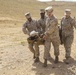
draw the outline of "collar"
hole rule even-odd
[[[52,17],[49,17],[50,20],[54,18],[54,15],[50,16]]]

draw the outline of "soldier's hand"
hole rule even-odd
[[[46,34],[45,36],[44,34],[43,39],[46,40],[47,38]]]
[[[40,34],[40,37],[43,38],[44,34]]]

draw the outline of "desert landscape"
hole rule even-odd
[[[38,2],[35,0],[0,0],[0,75],[76,75],[76,52],[75,54],[76,50],[76,31],[75,29],[74,36],[74,41],[72,47],[72,51],[71,55],[72,57],[71,61],[69,65],[66,65],[63,61],[64,58],[65,60],[65,50],[63,46],[61,44],[60,47],[60,51],[59,62],[58,64],[54,64],[54,60],[50,60],[48,62],[48,67],[44,68],[43,65],[43,63],[44,59],[43,61],[44,46],[40,46],[40,62],[38,63],[34,63],[33,57],[31,56],[33,56],[31,52],[29,51],[28,47],[27,40],[26,40],[28,36],[23,34],[22,29],[22,27],[26,20],[24,14],[29,11],[32,15],[33,18],[35,19],[39,19],[40,17],[39,13],[41,8],[46,8],[48,6],[53,6],[55,15],[58,17],[59,21],[59,23],[61,18],[64,14],[64,10],[67,8],[70,8],[72,11],[72,16],[75,17],[76,17],[76,3],[74,2],[52,2],[42,3]],[[52,58],[54,59],[54,51],[53,46],[50,51]]]

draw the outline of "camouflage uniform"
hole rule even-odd
[[[40,55],[39,50],[39,45],[44,45],[44,41],[45,42],[42,37],[41,35],[40,37],[36,31],[32,31],[30,34],[30,37],[28,39],[28,43],[32,43],[33,42],[35,49],[35,58],[36,56],[35,62],[39,62],[39,53]]]
[[[60,40],[59,35],[58,22],[56,17],[54,16],[49,17],[51,18],[47,18],[46,23],[46,30],[47,40],[45,40],[45,48],[44,55],[44,59],[48,59],[49,57],[49,55],[51,44],[52,43],[54,47],[54,55],[57,56],[59,55],[59,48]]]
[[[34,30],[39,32],[39,28],[40,29],[36,20],[33,20],[30,22],[27,20],[23,26],[22,31],[23,29],[24,34],[26,34],[30,35],[30,31],[31,32]],[[29,39],[27,39],[30,51],[34,54],[35,54],[35,51],[33,47],[34,43],[34,41],[29,42]],[[29,13],[28,13],[25,15],[26,17],[27,18],[31,17]]]
[[[46,22],[47,17],[45,16],[43,20],[41,17],[38,21],[38,23],[41,27],[42,31],[43,34],[45,32]]]
[[[25,23],[23,26],[23,30],[24,34],[28,34],[29,35],[31,31],[36,30],[34,31],[38,31],[38,25],[37,27],[38,24],[36,20],[32,20],[31,22],[27,21]]]
[[[45,40],[43,40],[43,38],[39,36],[36,40],[34,46],[35,44],[35,56],[38,57],[39,57],[40,53],[39,52],[39,45],[44,45]]]
[[[40,35],[43,34],[45,31],[46,23],[46,19],[47,17],[45,15],[45,9],[40,9],[40,17],[42,17],[38,20],[38,24],[40,28],[40,32],[41,30],[40,34],[36,40],[34,44],[35,46],[35,55],[38,59],[39,57],[39,53],[40,55],[39,50],[39,45],[44,45],[44,41],[42,36]]]
[[[67,18],[64,16],[61,21],[62,35],[62,39],[66,52],[65,57],[68,58],[70,57],[71,51],[71,46],[73,42],[74,36],[74,32],[73,27],[75,27],[76,29],[75,20],[71,17]]]
[[[45,39],[44,53],[44,65],[42,66],[47,67],[47,60],[48,60],[50,55],[50,51],[51,43],[53,44],[54,48],[55,61],[53,62],[58,63],[59,57],[58,58],[59,54],[59,49],[60,39],[59,35],[58,22],[57,18],[53,15],[53,8],[50,6],[45,9],[48,16],[48,18],[46,20],[46,27],[45,34],[43,38]]]

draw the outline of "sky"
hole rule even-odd
[[[76,0],[55,0],[58,1],[67,1],[76,2]]]
[[[72,2],[76,2],[76,0],[54,0],[57,1],[65,1]],[[36,0],[42,2],[48,2],[53,0]]]

